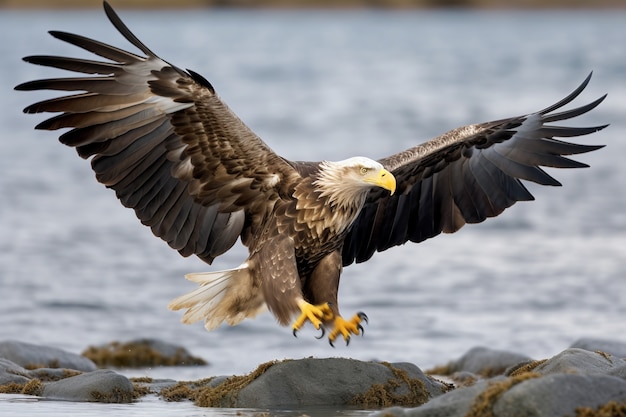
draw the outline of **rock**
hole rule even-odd
[[[9,360],[8,359],[0,358],[0,385],[13,384],[26,384],[30,379],[29,375],[29,371]]]
[[[85,373],[53,382],[48,383],[44,385],[42,396],[46,398],[61,400],[89,402],[122,403],[127,403],[132,401],[133,393],[133,385],[128,378],[115,372],[108,370],[96,370],[96,371]]]
[[[396,407],[382,410],[371,415],[381,417],[385,416],[436,417],[477,417],[481,416],[504,417],[513,415],[528,416],[544,416],[561,417],[577,415],[577,409],[593,410],[602,409],[614,410],[626,401],[626,362],[620,358],[601,351],[594,352],[576,348],[570,348],[545,361],[537,361],[513,368],[507,374],[476,382],[474,385],[457,389],[435,398],[418,408],[404,409]],[[481,369],[460,360],[450,366],[460,370]]]
[[[474,347],[458,359],[450,362],[446,365],[427,372],[431,373],[445,375],[452,375],[457,372],[468,372],[482,376],[489,377],[501,374],[509,367],[525,362],[531,361],[531,358],[521,354],[500,350],[496,350],[484,347]]]
[[[505,378],[499,377],[481,381],[470,387],[458,389],[438,397],[420,407],[411,409],[392,408],[373,413],[373,417],[480,417],[484,416],[501,417],[515,416],[538,417],[546,416],[557,417],[575,416],[577,407],[588,407],[594,409],[613,401],[622,402],[626,401],[626,381],[612,376],[598,375],[554,374],[541,377],[532,375]]]
[[[63,368],[38,368],[30,371],[28,373],[31,378],[35,378],[40,380],[49,382],[58,380],[81,374],[81,372],[79,371]]]
[[[469,411],[473,403],[480,393],[487,389],[488,383],[485,379],[469,387],[459,388],[437,397],[417,408],[408,408],[394,407],[381,410],[373,413],[369,416],[376,417],[400,417],[404,416],[419,417],[464,417]],[[502,377],[491,378],[492,382],[506,379]]]
[[[624,364],[624,361],[609,354],[602,352],[598,353],[582,349],[573,348],[569,348],[546,361],[534,368],[534,372],[544,375],[559,373],[574,373],[591,375],[598,374],[608,375],[619,367]]]
[[[205,388],[201,395],[197,396],[197,405],[216,407],[265,408],[285,406],[304,406],[357,405],[365,408],[395,404],[410,405],[418,405],[443,392],[449,387],[425,375],[415,365],[403,363],[390,364],[338,358],[320,359],[308,358],[265,364],[249,376],[230,378],[213,388]]]
[[[165,389],[170,388],[180,383],[178,381],[171,379],[157,379],[147,378],[149,382],[142,381],[142,378],[133,378],[132,380],[135,390],[142,389],[148,393],[159,394]]]
[[[86,373],[64,368],[40,368],[33,370],[28,370],[6,359],[0,358],[0,392],[16,393],[39,396],[53,399],[75,401],[117,402],[131,402],[134,390],[133,384],[127,378],[112,371],[104,370],[98,370]]]
[[[615,356],[623,359],[626,358],[626,342],[612,340],[592,338],[580,338],[569,347],[583,349],[591,351],[599,351],[609,353]]]
[[[4,358],[25,368],[39,368],[43,367],[52,368],[64,368],[87,372],[95,370],[96,366],[92,361],[82,356],[65,351],[57,348],[37,345],[11,340],[0,342],[0,358]]]
[[[193,356],[183,347],[154,339],[138,339],[123,343],[119,342],[114,342],[104,345],[95,347],[91,346],[84,351],[83,355],[91,360],[101,367],[113,366],[116,367],[128,367],[132,368],[158,366],[180,366],[205,365],[208,363],[202,359]]]
[[[514,386],[503,394],[492,406],[494,417],[515,415],[532,416],[546,416],[561,417],[577,415],[576,409],[580,407],[589,407],[594,409],[611,401],[626,402],[626,380],[615,377],[603,375],[588,375],[556,373],[539,378],[533,379]],[[473,414],[477,416],[482,414]]]

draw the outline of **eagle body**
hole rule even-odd
[[[97,180],[114,191],[123,205],[133,209],[141,222],[183,256],[196,255],[208,264],[231,248],[239,238],[250,254],[241,265],[231,270],[187,274],[186,278],[198,284],[196,289],[171,301],[171,310],[185,309],[183,323],[203,321],[208,331],[224,323],[234,325],[268,308],[282,326],[292,321],[294,334],[308,322],[318,329],[330,329],[329,342],[362,333],[366,316],[360,312],[347,320],[340,314],[337,294],[342,269],[355,262],[365,262],[376,253],[409,242],[419,242],[498,215],[516,202],[533,200],[523,181],[553,186],[561,184],[541,168],[582,168],[587,166],[566,156],[593,151],[603,146],[578,144],[561,139],[596,133],[607,125],[584,127],[563,126],[557,123],[588,113],[602,102],[605,96],[576,108],[562,109],[578,97],[590,81],[591,74],[572,93],[556,103],[535,113],[456,128],[435,138],[377,161],[361,156],[340,161],[292,162],[277,154],[233,113],[217,94],[209,81],[194,71],[179,68],[158,57],[132,33],[105,1],[105,13],[118,31],[142,53],[137,54],[75,34],[52,30],[54,37],[91,52],[102,59],[83,59],[44,55],[26,56],[25,62],[81,73],[74,77],[36,80],[17,85],[16,90],[50,90],[74,93],[34,103],[25,109],[26,113],[52,112],[58,114],[38,124],[36,129],[69,129],[60,136],[61,143],[75,148],[81,158],[90,159]]]
[[[227,274],[222,272],[199,274],[203,280],[189,278],[203,284],[198,290],[174,300],[169,307],[173,309],[188,308],[183,321],[192,322],[205,317],[211,317],[211,325],[206,328],[212,328],[224,321],[232,325],[247,317],[253,317],[265,304],[281,324],[286,325],[298,311],[298,299],[314,304],[328,303],[334,317],[339,315],[337,292],[341,270],[341,251],[344,239],[351,225],[358,215],[373,185],[361,181],[362,176],[372,175],[386,179],[377,183],[391,190],[395,190],[394,178],[378,163],[362,156],[345,161],[310,164],[300,175],[296,176],[290,188],[294,191],[272,203],[272,209],[262,221],[247,219],[246,224],[258,223],[264,225],[253,232],[249,230],[242,242],[249,248],[250,256],[241,267]],[[224,281],[219,293],[204,290],[214,285],[214,280]],[[231,297],[238,297],[238,302],[232,302]]]

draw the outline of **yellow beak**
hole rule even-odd
[[[396,180],[394,176],[386,169],[382,168],[377,174],[373,182],[374,184],[379,186],[389,191],[393,195],[396,189]]]

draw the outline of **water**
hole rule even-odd
[[[345,315],[363,309],[371,319],[364,338],[355,338],[349,347],[315,340],[313,330],[303,330],[296,340],[267,314],[233,328],[225,327],[208,334],[201,325],[180,325],[180,314],[166,310],[169,300],[195,287],[183,279],[184,273],[208,268],[196,258],[183,259],[158,239],[94,179],[88,164],[56,141],[57,133],[33,131],[32,127],[44,117],[21,115],[21,108],[50,94],[13,92],[14,84],[60,74],[55,71],[21,63],[20,57],[31,54],[87,55],[46,35],[50,28],[75,32],[126,47],[100,11],[24,12],[0,11],[1,56],[0,151],[0,338],[50,345],[79,353],[90,345],[147,336],[181,344],[210,362],[208,367],[122,370],[126,375],[189,380],[215,375],[248,373],[261,363],[273,359],[332,356],[412,362],[424,369],[447,362],[479,344],[543,358],[556,354],[580,337],[623,338],[626,284],[626,163],[626,78],[626,14],[622,12],[410,12],[356,11],[314,12],[248,11],[122,11],[122,16],[140,38],[166,60],[206,75],[229,105],[276,151],[290,159],[342,159],[357,153],[376,158],[400,151],[457,126],[540,110],[568,94],[593,69],[594,77],[580,104],[609,92],[608,100],[578,124],[613,124],[605,130],[580,141],[607,144],[608,148],[576,158],[592,165],[592,169],[549,171],[565,185],[561,188],[529,186],[538,201],[518,204],[498,218],[417,245],[411,244],[378,254],[371,261],[345,269],[339,298]],[[150,396],[133,405],[75,404],[4,395],[0,397],[1,414],[164,415],[224,415],[224,411],[201,410],[188,403],[166,404]],[[247,256],[239,246],[213,263],[212,271],[236,266]]]

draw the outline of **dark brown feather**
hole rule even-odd
[[[52,36],[91,52],[112,62],[42,55],[26,57],[25,61],[35,64],[89,74],[96,76],[45,79],[28,82],[17,86],[17,90],[39,90],[76,91],[80,93],[38,102],[24,109],[26,113],[57,112],[62,113],[39,124],[38,129],[72,128],[60,137],[62,143],[74,147],[83,158],[93,157],[92,164],[98,181],[115,190],[117,196],[126,207],[133,208],[141,222],[185,256],[195,254],[207,262],[229,249],[241,234],[252,237],[268,218],[275,200],[289,197],[290,182],[301,178],[291,164],[278,156],[234,115],[216,95],[210,83],[197,73],[183,71],[161,59],[136,38],[122,22],[109,5],[104,3],[106,14],[120,33],[143,53],[145,57],[86,37],[65,32],[51,31]]]
[[[533,200],[532,196],[520,180],[532,181],[540,184],[558,186],[559,182],[539,167],[577,168],[588,166],[564,156],[593,151],[602,147],[575,144],[558,140],[553,137],[575,137],[589,134],[602,129],[607,125],[588,127],[566,127],[547,124],[576,117],[593,109],[603,101],[605,95],[588,104],[558,113],[554,112],[574,100],[589,83],[591,73],[579,87],[559,102],[534,114],[458,128],[422,144],[379,161],[393,173],[397,181],[397,192],[408,197],[390,196],[380,190],[372,190],[365,207],[346,238],[343,253],[343,266],[369,259],[374,253],[410,241],[418,242],[441,233],[452,233],[467,223],[477,223],[498,215],[517,201]],[[379,227],[379,221],[373,221],[372,214],[376,207],[384,208],[397,199],[399,209],[394,213],[394,227]]]

